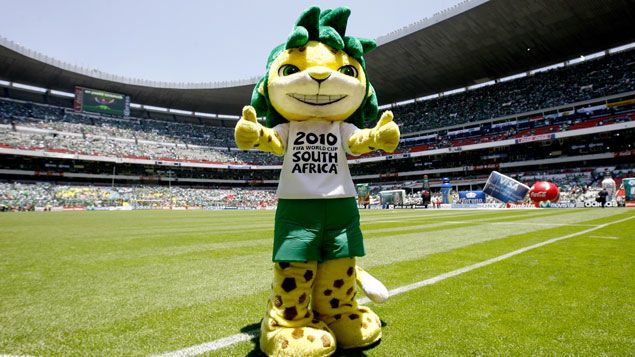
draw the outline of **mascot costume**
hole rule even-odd
[[[347,163],[347,154],[358,155],[380,149],[390,153],[396,149],[400,134],[391,112],[385,111],[374,128],[363,130],[365,119],[376,119],[378,110],[375,93],[367,78],[364,55],[377,46],[374,41],[344,35],[351,10],[343,8],[322,11],[317,7],[311,7],[301,15],[286,42],[273,49],[267,61],[266,73],[255,87],[250,106],[245,107],[235,129],[235,139],[238,147],[245,150],[254,148],[284,157],[277,194],[279,199],[276,215],[273,249],[274,279],[265,317],[261,322],[260,349],[269,356],[329,356],[339,347],[345,349],[369,346],[381,339],[381,320],[368,307],[358,306],[356,299],[356,279],[374,302],[386,299],[387,291],[381,283],[356,266],[355,258],[365,254],[355,190]],[[266,116],[266,126],[257,122],[257,116]]]

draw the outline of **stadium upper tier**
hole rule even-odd
[[[574,113],[568,108],[559,111],[562,115],[550,119],[549,108],[586,100],[622,95],[632,97],[635,90],[635,50],[621,52],[561,68],[554,69],[464,92],[405,105],[394,107],[395,120],[401,127],[403,138],[398,152],[417,151],[464,145],[577,128],[581,125],[593,126],[607,124],[607,120],[590,123],[600,115],[612,115],[615,111],[609,107],[590,118],[584,113]],[[255,151],[238,151],[233,142],[233,120],[219,121],[216,126],[197,121],[197,118],[135,110],[130,118],[117,118],[79,113],[68,107],[0,98],[0,144],[6,147],[67,152],[91,155],[160,160],[195,160],[209,163],[275,165],[280,164],[280,159],[272,155]],[[510,115],[521,115],[537,110],[543,113],[531,114],[533,120],[503,119]],[[6,89],[3,95],[21,99],[23,91]],[[468,130],[456,132],[453,127],[468,126],[476,121]],[[611,122],[631,120],[630,115],[623,118],[613,118]],[[547,120],[534,120],[542,116]],[[48,97],[42,96],[41,101],[46,101]]]
[[[377,92],[381,104],[393,103],[481,83],[545,66],[635,41],[633,1],[615,0],[535,0],[529,3],[520,3],[514,0],[471,0],[377,39],[379,47],[366,57],[370,78]],[[65,63],[27,49],[8,40],[0,38],[0,79],[68,92],[72,92],[76,85],[130,95],[134,103],[201,112],[238,115],[242,106],[249,102],[255,79],[225,83],[165,83],[123,77]],[[261,43],[267,48],[273,48],[277,43]]]
[[[635,91],[635,49],[621,53],[615,54],[569,66],[550,70],[476,89],[450,95],[417,102],[393,108],[396,120],[404,133],[409,133],[431,129],[452,126],[539,110],[627,92]]]

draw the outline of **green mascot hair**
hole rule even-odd
[[[301,14],[286,42],[274,48],[268,57],[265,75],[257,82],[252,94],[251,104],[255,109],[258,116],[266,116],[266,127],[273,127],[279,124],[289,122],[275,110],[269,100],[267,85],[270,65],[281,52],[287,49],[305,46],[310,41],[318,41],[338,50],[342,50],[355,59],[361,64],[362,68],[366,73],[365,61],[363,56],[375,48],[376,44],[374,40],[345,36],[347,21],[350,14],[350,9],[343,7],[321,11],[319,7],[313,6]],[[366,96],[360,106],[346,121],[362,128],[367,118],[377,118],[378,108],[376,95],[366,75]],[[262,84],[265,94],[259,93],[259,88]],[[370,97],[367,91],[372,91]]]

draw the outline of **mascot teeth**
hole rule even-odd
[[[312,95],[292,94],[288,95],[304,103],[314,105],[325,105],[334,103],[339,101],[348,95]]]

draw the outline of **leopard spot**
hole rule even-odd
[[[337,279],[339,280],[335,280],[333,286],[336,288],[341,288],[344,284],[344,280],[342,279]]]
[[[304,314],[304,318],[309,318],[310,316],[310,312],[307,311],[305,315]]]
[[[297,287],[296,283],[295,278],[285,278],[282,283],[281,286],[284,291],[288,293],[289,292],[293,290]]]
[[[334,315],[334,318],[337,320],[341,319],[342,314],[341,316],[341,314],[338,314]]]
[[[304,329],[302,328],[295,328],[292,333],[292,337],[296,339],[299,339],[303,337],[304,335]]]
[[[284,339],[281,344],[281,348],[284,349],[286,349],[287,348],[289,344],[288,340]]]
[[[288,262],[280,262],[278,263],[280,268],[283,269],[284,269],[288,268],[291,264]]]
[[[362,328],[366,329],[367,327],[368,329],[368,324],[365,322],[362,323]]]
[[[292,320],[298,315],[297,310],[295,306],[284,309],[283,317],[288,320]]]
[[[307,341],[308,340],[311,342],[315,341],[316,337],[312,335],[308,335],[307,337]]]
[[[371,311],[367,308],[368,307],[363,306],[358,309],[358,310],[363,313]]]
[[[330,296],[332,294],[332,290],[330,289],[328,289],[324,291],[324,295],[326,296]]]
[[[274,301],[274,306],[278,308],[280,308],[283,304],[281,296],[275,296]]]
[[[354,288],[352,287],[348,289],[346,293],[346,295],[349,295],[353,292]]]
[[[315,318],[310,321],[314,324],[315,324],[319,323],[319,319]]]
[[[330,304],[332,308],[336,308],[339,307],[339,299],[334,298],[330,300]]]
[[[347,271],[347,275],[350,277],[353,275],[354,269],[353,267],[349,267]]]
[[[322,341],[323,347],[327,348],[331,346],[331,342],[330,338],[326,335],[323,335],[321,339]]]
[[[355,314],[351,314],[350,316],[349,314],[349,319],[352,320],[358,319],[359,317],[359,315]]]
[[[312,270],[306,270],[305,274],[304,275],[305,280],[306,282],[310,281],[313,277],[313,273],[314,274]]]
[[[305,302],[307,296],[306,293],[303,293],[299,298],[299,303],[301,304]]]

